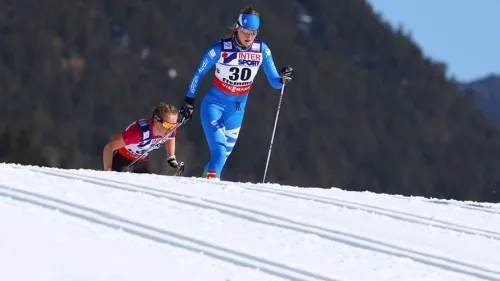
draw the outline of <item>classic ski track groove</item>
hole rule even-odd
[[[250,254],[241,252],[220,246],[187,236],[138,222],[96,209],[48,196],[29,191],[22,190],[15,187],[0,184],[0,196],[6,197],[21,202],[52,210],[56,210],[63,214],[93,223],[120,230],[129,234],[137,236],[151,241],[168,245],[197,253],[201,252],[207,256],[243,267],[256,268],[265,273],[293,281],[340,281],[340,280],[288,266],[283,264]]]
[[[474,205],[471,203],[446,202],[441,202],[436,200],[430,199],[422,199],[424,202],[432,204],[440,204],[459,207],[465,209],[494,214],[500,215],[500,209],[494,208],[490,206],[486,205],[487,206],[481,206],[480,204],[476,205]],[[491,203],[497,205],[499,204],[497,203]],[[399,198],[397,199],[401,199],[403,198]]]
[[[361,203],[351,202],[344,200],[300,193],[301,192],[288,191],[270,187],[255,187],[247,185],[244,186],[245,189],[293,198],[311,201],[353,209],[369,212],[388,217],[413,223],[432,226],[438,228],[460,232],[472,235],[480,235],[492,239],[500,241],[500,234],[494,231],[461,225],[460,224],[413,214],[407,213],[401,211],[384,208]]]
[[[500,215],[500,203],[484,203],[486,202],[475,203],[457,202],[449,200],[443,199],[436,199],[428,198],[417,196],[414,197],[423,202],[435,205],[438,204],[438,205],[453,206],[476,211],[481,212]],[[401,200],[406,200],[409,198],[406,196],[398,195],[394,195],[393,198]],[[324,197],[327,198],[329,197]]]
[[[382,241],[379,241],[352,233],[311,225],[261,211],[204,198],[197,196],[153,188],[137,184],[102,178],[96,176],[84,175],[67,171],[49,171],[42,169],[27,168],[28,170],[58,177],[70,179],[78,179],[89,183],[132,192],[141,192],[152,196],[164,198],[181,203],[203,208],[215,210],[221,213],[259,223],[310,234],[314,234],[325,239],[336,242],[363,249],[400,257],[408,258],[423,264],[454,272],[458,272],[486,280],[500,280],[500,272],[478,265],[450,258],[408,249]],[[345,206],[353,209],[363,210],[363,204],[357,204],[361,207]],[[297,197],[297,199],[313,200],[314,199]],[[252,187],[256,192],[262,189]],[[193,199],[200,199],[204,202],[197,201],[193,201]],[[400,218],[398,218],[404,221],[413,222]],[[278,191],[270,191],[269,192],[275,193]],[[258,218],[263,215],[264,219]],[[246,185],[245,189],[250,189]],[[440,227],[447,229],[445,226]]]
[[[414,197],[426,203],[435,204],[453,206],[480,212],[484,212],[492,214],[496,214],[500,215],[500,203],[473,202],[469,201],[458,202],[452,200],[427,198],[418,196]],[[394,195],[393,198],[402,200],[406,200],[409,198],[401,195]]]
[[[452,205],[457,206],[458,206],[465,209],[477,211],[483,212],[500,215],[500,210],[488,209],[485,207],[476,207],[468,205],[454,204]]]

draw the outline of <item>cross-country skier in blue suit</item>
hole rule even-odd
[[[211,158],[204,170],[202,177],[220,179],[220,175],[227,158],[235,146],[243,119],[246,102],[254,79],[261,64],[269,81],[273,88],[279,89],[293,78],[293,69],[289,66],[282,69],[280,76],[277,71],[269,47],[262,41],[255,39],[260,25],[260,16],[251,6],[241,10],[237,21],[234,25],[231,34],[208,48],[191,79],[185,101],[179,113],[179,122],[185,122],[192,118],[197,89],[203,78],[215,64],[215,76],[213,84],[201,103],[201,121],[211,153]]]

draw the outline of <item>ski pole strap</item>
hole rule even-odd
[[[179,166],[173,174],[173,176],[179,176],[183,175],[185,167],[185,166],[184,162],[180,161],[182,162],[179,162]]]

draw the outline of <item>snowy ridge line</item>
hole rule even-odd
[[[486,280],[500,280],[500,272],[478,265],[450,258],[409,249],[386,242],[380,241],[353,233],[322,227],[312,225],[290,219],[255,209],[232,205],[228,203],[220,202],[210,199],[205,199],[199,196],[194,197],[190,195],[179,192],[174,192],[131,183],[97,177],[98,176],[83,175],[75,173],[52,170],[36,169],[28,168],[32,171],[63,178],[78,180],[106,187],[134,192],[139,192],[153,196],[167,199],[181,203],[203,208],[210,209],[232,216],[258,223],[279,227],[299,232],[317,235],[321,238],[359,248],[398,257],[407,258],[417,262],[453,272],[457,272]]]
[[[442,229],[455,231],[472,235],[478,235],[500,241],[500,233],[493,231],[463,225],[438,219],[430,218],[423,216],[404,212],[361,203],[351,202],[341,199],[337,199],[313,195],[305,194],[298,192],[274,188],[273,187],[255,186],[246,183],[243,188],[254,191],[267,193],[298,199],[309,200],[331,205],[369,212],[389,217],[395,219],[413,223],[431,226]],[[222,183],[216,183],[220,185]]]
[[[339,279],[335,279],[317,274],[308,272],[285,265],[246,253],[240,252],[163,229],[158,228],[137,222],[99,210],[40,194],[0,184],[0,196],[6,197],[21,202],[56,211],[66,215],[93,223],[120,230],[133,235],[159,243],[167,244],[171,246],[203,254],[210,257],[240,266],[254,268],[266,273],[279,277],[294,281],[340,281]]]

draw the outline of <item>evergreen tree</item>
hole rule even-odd
[[[424,57],[420,49],[402,29],[393,29],[379,18],[364,0],[338,1],[326,0],[294,2],[281,0],[269,1],[257,0],[252,4],[262,15],[262,27],[258,37],[269,45],[278,68],[290,63],[296,71],[296,79],[286,88],[267,177],[268,181],[299,186],[339,187],[344,189],[499,202],[500,137],[498,131],[475,106],[474,100],[460,92],[455,82],[445,77],[443,64]],[[119,133],[135,119],[147,116],[160,100],[180,106],[186,93],[189,81],[205,49],[226,34],[243,6],[233,1],[152,0],[148,1],[119,0],[63,1],[59,0],[33,1],[0,0],[0,109],[2,140],[1,160],[6,161],[78,168],[102,169],[102,148],[111,137]],[[252,88],[240,137],[222,175],[223,179],[238,181],[261,181],[280,92],[272,89],[261,70]],[[199,105],[213,78],[213,71],[201,81],[193,123],[180,128],[178,136],[178,157],[187,163],[186,175],[199,176],[210,156],[199,119]],[[153,158],[159,173],[164,173],[161,152]],[[312,17],[312,22],[305,24],[299,20],[305,9]]]

